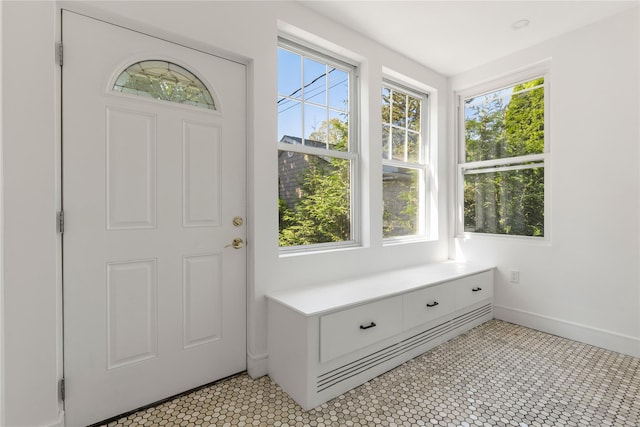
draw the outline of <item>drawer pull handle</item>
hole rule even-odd
[[[474,292],[478,292],[482,290],[482,288],[478,287],[474,288],[471,290]]]
[[[376,325],[376,323],[372,322],[370,324],[365,326],[366,325],[360,325],[360,329],[363,330],[364,330],[375,327]]]
[[[434,303],[428,303],[427,302],[426,307],[434,307],[439,305],[440,304],[436,301],[432,302]]]

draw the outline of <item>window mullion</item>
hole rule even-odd
[[[393,159],[393,122],[394,100],[394,89],[390,88],[390,100],[389,123],[389,146],[388,159]]]
[[[325,64],[325,105],[323,106],[325,109],[326,137],[325,146],[328,150],[330,146],[330,119],[329,98],[328,94],[329,88],[329,75],[328,66],[329,65]]]
[[[404,168],[411,169],[419,169],[426,170],[427,166],[426,164],[422,163],[415,163],[396,160],[383,160],[383,165],[394,167]]]
[[[301,130],[301,141],[302,145],[305,145],[305,113],[306,107],[305,71],[304,56],[300,54],[301,68],[301,77],[300,81],[301,87]]]
[[[488,173],[492,173],[501,172],[521,170],[539,168],[544,167],[544,162],[538,163],[520,164],[508,166],[498,167],[493,167],[478,169],[467,169],[462,167],[463,174],[468,175]]]
[[[314,147],[301,145],[302,144],[293,144],[278,142],[278,150],[282,151],[286,151],[312,155],[316,156],[337,158],[347,160],[353,160],[357,158],[357,153],[351,152],[346,152]]]
[[[465,169],[472,169],[492,167],[503,165],[507,165],[531,162],[535,162],[540,161],[545,159],[545,153],[541,154],[536,154],[514,157],[496,159],[461,163],[459,164]]]
[[[409,104],[408,106],[409,101],[409,97],[405,93],[404,98],[405,98],[405,102],[404,121],[405,121],[404,128],[404,160],[408,162],[408,138],[409,134],[408,130]]]

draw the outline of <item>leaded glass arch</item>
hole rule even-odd
[[[204,108],[216,110],[217,106],[211,93],[200,79],[186,69],[174,63],[163,60],[144,60],[131,65],[117,77],[112,90],[125,93]]]

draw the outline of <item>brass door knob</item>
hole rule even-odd
[[[227,247],[232,247],[235,249],[240,249],[244,246],[244,242],[243,239],[239,238],[234,238],[231,244],[224,246]]]

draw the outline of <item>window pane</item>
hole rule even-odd
[[[327,69],[326,65],[308,58],[304,58],[304,97],[305,101],[311,101],[319,104],[326,105],[326,99],[327,95],[326,90],[326,77]]]
[[[382,91],[382,123],[387,124],[390,122],[391,94],[391,90],[383,86]]]
[[[352,241],[351,224],[351,174],[357,159],[357,146],[350,147],[349,130],[351,116],[349,95],[352,72],[349,66],[336,63],[330,57],[325,60],[323,54],[299,47],[289,47],[296,53],[297,65],[293,66],[293,60],[280,53],[278,57],[278,79],[291,79],[299,88],[299,93],[290,85],[285,87],[279,80],[278,119],[279,142],[298,144],[295,151],[287,151],[287,147],[280,144],[278,160],[279,175],[280,247],[287,247],[336,242],[348,242]],[[352,151],[347,160],[335,158],[335,153]],[[293,90],[289,93],[280,93],[282,87]],[[318,149],[327,154],[317,155]],[[280,69],[290,67],[288,72]]]
[[[391,155],[389,149],[390,140],[389,142],[390,135],[390,131],[388,125],[383,124],[382,129],[382,153],[383,159],[390,159]]]
[[[389,122],[391,113],[392,124],[391,129],[392,147],[391,156],[388,155],[389,143],[387,137],[388,128],[383,127],[383,158],[415,163],[421,163],[421,131],[420,126],[422,102],[420,98],[414,97],[394,89],[393,90],[383,86],[382,89],[382,123],[385,124]]]
[[[408,131],[407,138],[407,161],[409,162],[418,163],[420,160],[420,134],[414,132]]]
[[[539,154],[544,152],[544,89],[541,87],[530,91],[513,95],[505,112],[505,130],[508,143],[506,148],[508,157],[513,157],[531,154]],[[515,90],[525,85],[520,85],[513,88]]]
[[[466,99],[464,103],[465,125],[465,150],[467,162],[497,159],[532,154],[539,154],[544,152],[544,88],[539,86],[545,82],[540,78],[473,98]]]
[[[405,161],[405,139],[406,131],[403,129],[392,128],[392,143],[393,147],[392,158],[396,160]]]
[[[331,108],[338,109],[342,111],[348,111],[348,94],[349,90],[348,77],[348,73],[338,69],[330,67],[329,70],[329,105]]]
[[[278,167],[279,171],[279,243],[281,247],[347,241],[351,239],[350,194],[350,161],[323,156],[317,156],[283,151],[279,151]]]
[[[349,142],[348,133],[348,121],[347,114],[345,113],[329,110],[328,140],[329,146],[328,148],[333,150],[346,152],[348,149],[348,140]]]
[[[212,95],[201,80],[192,73],[179,65],[164,60],[146,60],[134,64],[130,66],[118,76],[112,90],[176,103],[191,105],[197,107],[215,110],[216,108]]]
[[[278,101],[278,141],[284,142],[289,142],[293,143],[293,139],[297,139],[297,143],[300,144],[302,135],[302,103],[286,98],[280,98]]]
[[[280,48],[278,50],[278,94],[281,96],[287,96],[297,98],[302,98],[302,61],[301,56],[284,49]]]
[[[418,225],[419,221],[419,178],[420,170],[395,167],[385,165],[383,168],[383,198],[384,202],[383,225],[383,238],[415,235],[419,233]]]
[[[327,110],[324,108],[318,107],[311,105],[305,104],[304,111],[304,118],[305,126],[304,130],[305,140],[305,145],[307,145],[319,148],[326,148],[327,136]]]
[[[544,166],[537,166],[533,168],[500,172],[478,173],[472,174],[468,173],[464,175],[464,230],[472,232],[529,236],[544,236]]]
[[[404,94],[393,90],[392,99],[392,124],[396,126],[403,127],[406,125],[406,102],[407,96]]]
[[[411,130],[418,132],[420,132],[421,105],[421,103],[419,99],[409,96],[408,99],[407,123],[407,127]]]

